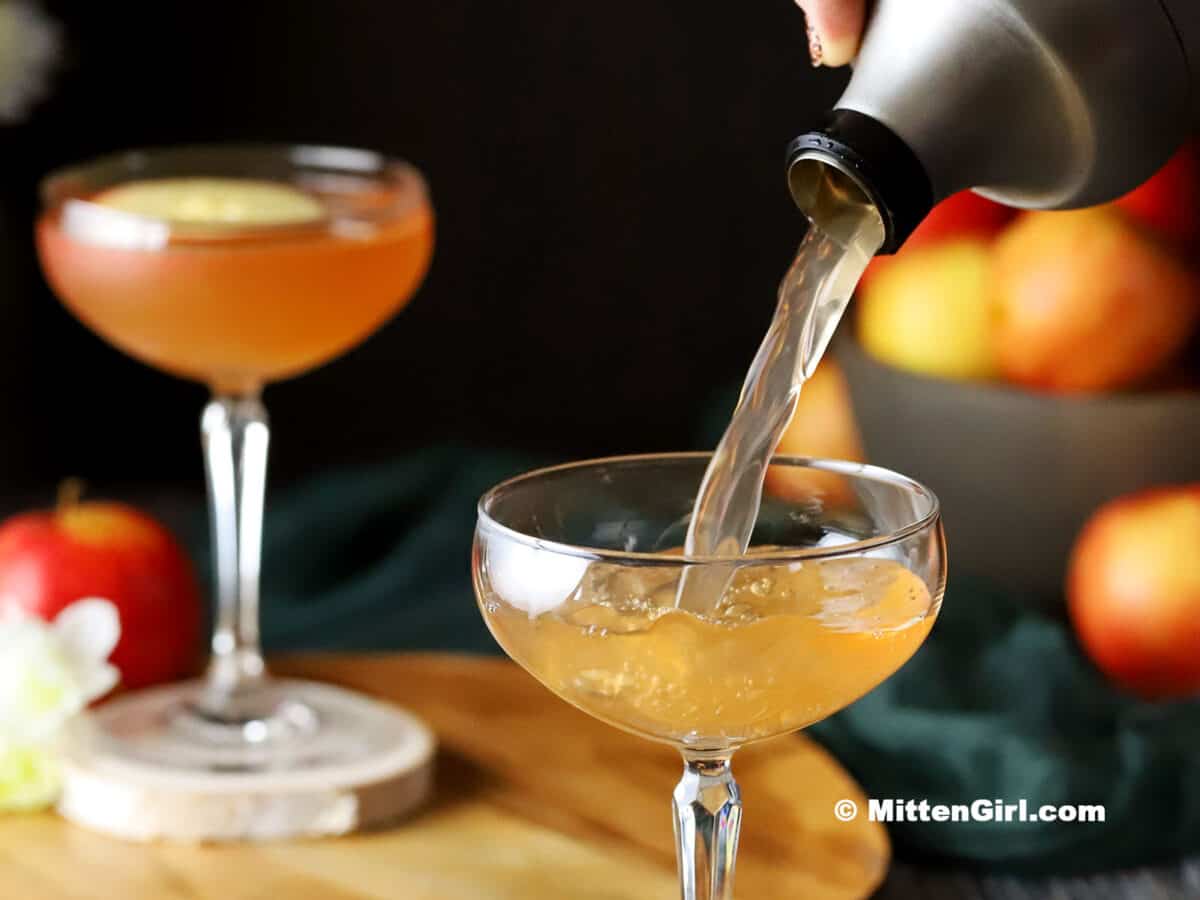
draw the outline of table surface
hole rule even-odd
[[[0,818],[0,896],[34,900],[81,900],[92,897],[179,900],[493,900],[673,900],[678,896],[668,799],[681,767],[675,752],[602,724],[556,698],[508,661],[461,656],[423,655],[322,655],[284,660],[274,667],[278,673],[336,682],[398,702],[427,719],[441,740],[435,802],[408,822],[380,832],[332,840],[208,847],[126,844],[80,830],[49,814]],[[862,820],[840,823],[831,812],[837,799],[865,800],[856,785],[823,749],[797,736],[742,750],[734,763],[747,805],[738,870],[739,897],[833,900],[868,897],[886,875],[890,851],[883,827]]]

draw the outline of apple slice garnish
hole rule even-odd
[[[313,196],[283,182],[237,178],[187,177],[135,181],[106,190],[95,196],[93,202],[122,212],[175,224],[201,226],[253,226],[292,225],[318,221],[327,216],[324,206]]]

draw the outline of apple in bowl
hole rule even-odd
[[[1007,381],[1034,389],[1073,392],[1116,390],[1135,385],[1162,371],[1186,345],[1200,317],[1200,286],[1195,273],[1171,252],[1143,236],[1132,221],[1115,207],[1099,207],[1075,211],[1027,214],[1002,235],[995,245],[990,275],[995,317],[993,339],[999,369]]]

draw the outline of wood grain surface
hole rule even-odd
[[[133,845],[86,832],[48,815],[0,817],[0,897],[27,900],[72,900],[98,897],[147,900],[577,900],[671,900],[678,896],[668,799],[681,767],[674,751],[619,732],[566,705],[508,661],[449,655],[337,656],[293,657],[276,663],[278,673],[328,680],[395,701],[424,717],[441,740],[435,799],[425,811],[398,828],[348,838],[234,846]],[[799,736],[739,751],[734,763],[746,806],[737,881],[739,898],[835,900],[868,897],[886,874],[890,850],[883,827],[862,820],[840,823],[831,812],[837,799],[865,802],[858,787],[825,752]]]

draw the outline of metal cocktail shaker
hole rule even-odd
[[[851,177],[881,211],[888,232],[882,252],[895,251],[938,200],[967,187],[1005,204],[1029,208],[1079,207],[1107,201],[1123,194],[1151,175],[1200,123],[1200,0],[877,0],[848,88],[820,127],[795,139],[788,148],[788,182],[797,204],[806,209],[824,165],[833,166]]]

